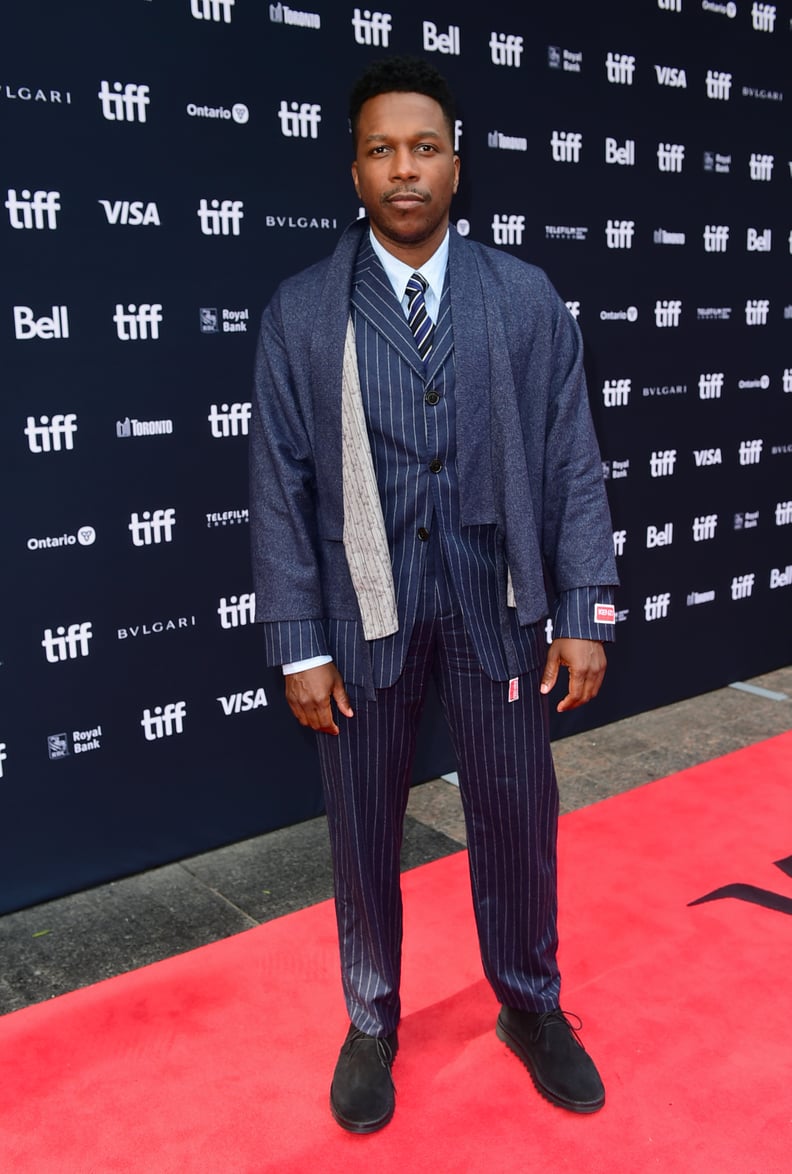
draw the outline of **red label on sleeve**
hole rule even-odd
[[[615,624],[616,620],[615,608],[613,605],[599,604],[595,604],[594,611],[594,619],[595,623],[604,624]]]

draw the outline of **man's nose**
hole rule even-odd
[[[405,146],[397,149],[394,153],[392,172],[394,178],[405,179],[417,177],[417,163],[415,155],[409,147]]]

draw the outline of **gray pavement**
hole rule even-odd
[[[223,938],[332,896],[332,885],[326,820],[322,817],[115,882],[0,917],[0,1015]],[[792,729],[792,670],[792,666],[554,743],[562,811],[567,812]],[[408,869],[463,849],[465,836],[458,790],[450,776],[413,787],[408,807],[402,865]]]

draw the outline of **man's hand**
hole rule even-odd
[[[340,729],[334,720],[330,700],[335,701],[340,713],[349,718],[354,716],[341,675],[333,662],[327,663],[285,676],[285,689],[287,702],[300,724],[321,732],[338,735]]]
[[[562,712],[585,704],[597,695],[604,677],[607,661],[602,643],[598,641],[573,638],[557,638],[550,644],[540,689],[543,694],[549,693],[556,683],[560,665],[566,665],[569,671],[569,691],[557,706],[557,711]]]

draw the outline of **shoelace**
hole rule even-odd
[[[558,1008],[541,1014],[537,1020],[532,1033],[532,1041],[537,1043],[543,1029],[550,1024],[555,1022],[564,1025],[572,1032],[574,1040],[579,1046],[583,1046],[577,1037],[583,1025],[580,1017],[573,1013],[566,1012]]]
[[[354,1054],[360,1044],[367,1042],[374,1042],[379,1061],[389,1072],[394,1059],[392,1049],[387,1039],[383,1037],[373,1037],[355,1028],[346,1041],[346,1045],[350,1055]]]

